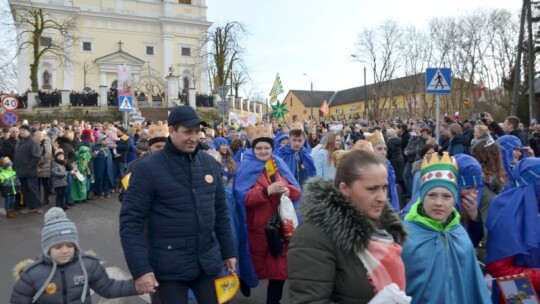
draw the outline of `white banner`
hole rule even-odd
[[[243,115],[232,112],[229,112],[229,124],[236,123],[240,125],[245,127],[249,125],[255,125],[257,122],[257,117],[255,114]]]
[[[130,67],[125,65],[118,65],[117,70],[117,85],[118,95],[131,95],[131,78]]]

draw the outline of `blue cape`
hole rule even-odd
[[[233,190],[234,198],[236,202],[237,216],[238,223],[236,224],[238,228],[237,235],[242,237],[238,239],[239,256],[238,257],[241,262],[239,262],[238,269],[239,276],[249,287],[253,288],[258,285],[258,278],[256,274],[251,260],[251,256],[249,252],[249,245],[245,206],[244,202],[245,197],[256,181],[264,169],[266,162],[258,160],[255,156],[252,149],[250,149],[244,152],[242,161],[237,169],[235,178],[233,182]],[[283,160],[273,155],[279,172],[282,177],[299,189],[300,187],[289,169]],[[296,209],[299,200],[292,202]]]
[[[477,197],[477,207],[480,207],[482,197],[484,190],[484,185],[482,175],[482,168],[479,162],[473,157],[466,154],[459,154],[454,156],[458,165],[458,188],[461,189],[474,187],[478,190]],[[459,210],[460,204],[460,196],[456,200],[456,209]]]
[[[496,142],[500,144],[503,158],[503,165],[508,177],[508,182],[504,189],[505,190],[512,188],[515,186],[514,180],[512,176],[512,171],[511,164],[513,160],[513,149],[522,146],[521,140],[517,137],[512,135],[505,135],[498,138]]]
[[[283,141],[285,139],[289,139],[289,135],[287,134],[281,134],[279,137],[278,136],[274,142],[273,152],[275,153],[276,152],[280,149],[281,145],[281,141]]]
[[[250,253],[246,222],[246,216],[245,205],[237,202],[233,194],[233,190],[229,187],[225,187],[226,198],[231,221],[232,232],[238,259],[237,270],[237,274],[249,287],[253,288],[258,285],[258,279],[252,262]]]
[[[404,221],[409,235],[403,247],[402,257],[406,270],[406,294],[412,297],[412,303],[490,303],[489,293],[481,271],[477,262],[474,248],[465,229],[459,224],[442,233],[417,222]],[[452,274],[448,274],[448,269],[453,270]]]
[[[290,145],[288,145],[280,148],[276,151],[275,155],[280,156],[287,165],[295,177],[297,173],[296,171],[295,154]],[[316,176],[316,170],[315,165],[313,159],[308,151],[303,147],[299,152],[300,159],[304,165],[306,172],[309,177],[313,177]]]
[[[239,164],[241,162],[242,158],[242,154],[245,153],[246,149],[243,147],[241,147],[236,153],[234,157],[237,164]]]
[[[388,172],[388,181],[389,183],[388,188],[390,192],[390,199],[391,199],[390,203],[393,207],[396,212],[399,212],[400,208],[400,204],[396,186],[396,176],[395,171],[391,163],[388,159],[386,159],[386,163]]]
[[[538,198],[540,195],[540,159],[536,158],[525,158],[518,163],[513,171],[513,176],[518,183],[518,187],[512,188],[503,192],[494,198],[489,208],[486,226],[488,232],[486,264],[498,261],[502,259],[521,254],[527,254],[527,253],[540,248],[540,220],[538,216]]]

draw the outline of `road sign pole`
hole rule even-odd
[[[436,103],[436,142],[437,146],[439,144],[440,134],[440,99],[439,94],[437,94],[435,95]]]

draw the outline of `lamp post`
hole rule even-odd
[[[364,77],[364,113],[367,117],[368,109],[367,90],[367,85],[366,81],[367,75],[366,67],[364,65],[363,69]],[[355,59],[357,61],[359,61],[358,57],[356,55],[352,54],[351,53],[351,57]]]
[[[311,106],[311,110],[310,119],[314,119],[313,112],[313,84],[312,77],[305,73],[303,73],[303,75],[310,78],[310,89],[311,101],[310,99]]]

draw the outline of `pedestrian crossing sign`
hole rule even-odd
[[[117,98],[119,98],[119,110],[123,112],[129,112],[133,110],[133,100],[132,96],[126,95],[121,95]]]
[[[427,68],[425,74],[426,89],[426,93],[431,94],[448,94],[452,93],[452,87],[451,68]]]

